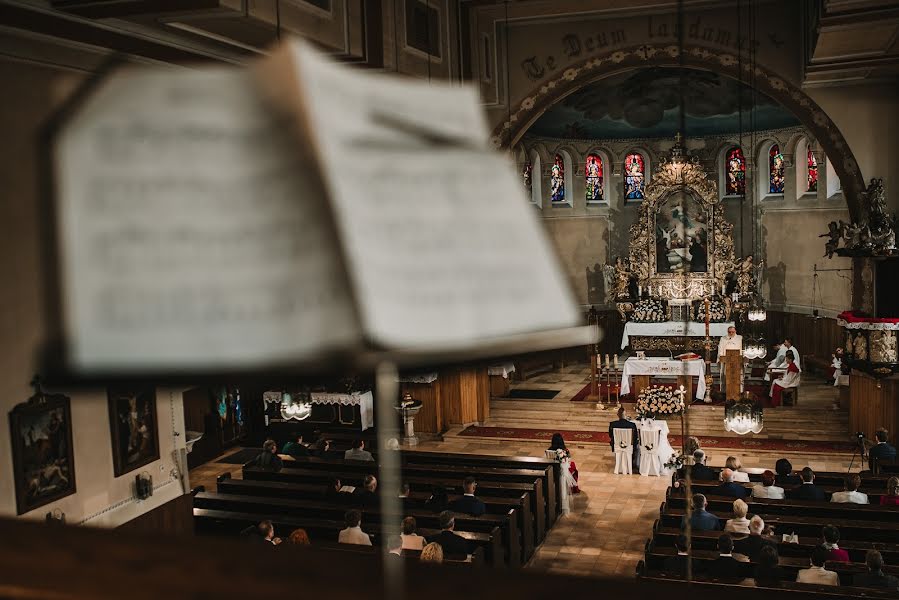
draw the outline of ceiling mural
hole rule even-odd
[[[589,84],[548,109],[532,126],[528,133],[542,137],[574,139],[598,139],[671,137],[677,132],[680,109],[681,86],[679,69],[665,67],[652,67],[615,75]],[[788,110],[760,92],[753,92],[746,84],[713,72],[687,68],[684,73],[684,96],[686,136],[701,136],[737,133],[741,130],[740,117],[742,113],[742,131],[773,129],[800,125],[799,120]]]

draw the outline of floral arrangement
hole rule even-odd
[[[710,297],[709,312],[710,322],[718,323],[727,321],[728,314],[726,306],[722,298],[718,296]],[[704,301],[695,301],[693,307],[693,319],[697,322],[704,322],[706,314],[705,305]]]
[[[556,449],[556,459],[560,461],[569,460],[571,455],[569,450],[565,448]]]
[[[665,469],[670,469],[678,471],[683,468],[686,462],[685,456],[680,452],[674,452],[671,456],[667,462],[663,465]],[[679,487],[676,484],[675,487]]]
[[[631,318],[634,322],[663,322],[668,319],[667,308],[663,300],[656,298],[647,298],[638,301],[634,308]]]
[[[682,394],[675,392],[672,387],[655,385],[642,389],[637,399],[636,410],[637,415],[641,418],[654,418],[658,415],[675,414],[679,414],[684,410],[685,406]]]

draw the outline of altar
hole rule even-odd
[[[690,321],[671,321],[656,323],[643,323],[630,321],[625,324],[621,342],[621,349],[625,349],[630,345],[633,350],[653,350],[668,349],[666,342],[670,342],[671,347],[695,352],[704,349],[703,344],[705,333],[705,323]],[[734,321],[719,323],[709,323],[709,335],[715,342],[715,348],[719,338],[726,335],[729,327],[734,326]],[[671,340],[658,338],[676,338]]]
[[[632,357],[625,361],[621,379],[620,390],[621,395],[629,394],[633,390],[635,396],[639,394],[642,389],[649,386],[651,375],[660,376],[677,377],[679,384],[684,386],[689,398],[693,387],[692,382],[692,377],[698,377],[695,395],[696,399],[703,399],[706,393],[705,370],[705,363],[701,360],[682,361],[665,358],[649,358],[641,359]]]
[[[374,426],[373,395],[371,391],[360,391],[349,393],[337,393],[315,392],[308,394],[297,393],[293,394],[279,391],[266,391],[263,395],[264,414],[267,426],[278,423],[309,423],[356,427],[363,431]]]

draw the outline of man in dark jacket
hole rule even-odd
[[[439,522],[441,530],[439,534],[428,536],[425,538],[428,543],[435,542],[441,545],[445,556],[460,557],[464,557],[471,553],[471,548],[469,542],[465,539],[453,532],[455,524],[454,515],[451,511],[443,511],[439,516]]]
[[[726,467],[721,473],[722,482],[710,491],[711,495],[725,496],[742,499],[748,497],[751,493],[749,489],[740,484],[733,481],[733,471]]]
[[[608,433],[610,440],[610,446],[614,453],[614,429],[627,429],[631,430],[632,442],[632,464],[634,473],[639,473],[639,437],[637,427],[635,423],[627,419],[625,409],[622,405],[618,410],[618,419],[609,423]]]
[[[803,483],[796,488],[787,491],[785,496],[789,499],[798,500],[827,501],[829,498],[829,494],[821,488],[815,486],[814,481],[815,476],[813,471],[810,467],[806,467],[801,470],[800,477]]]
[[[899,579],[891,575],[886,575],[883,571],[883,559],[881,553],[875,550],[868,550],[866,554],[866,559],[867,573],[857,574],[853,579],[853,585],[857,587],[876,588],[881,588],[893,591],[899,591]]]
[[[719,557],[712,562],[708,570],[708,575],[715,578],[722,579],[735,579],[743,577],[748,574],[748,570],[745,570],[749,563],[742,563],[736,560],[733,556],[734,543],[729,534],[722,534],[718,539],[718,543]]]
[[[677,550],[677,555],[665,558],[663,564],[663,569],[665,573],[685,577],[687,573],[687,566],[689,558],[688,553],[689,540],[685,534],[679,534],[675,542],[675,546]],[[693,575],[696,575],[695,562],[694,564]]]
[[[734,550],[738,553],[748,557],[753,563],[757,563],[761,549],[767,545],[777,546],[776,542],[771,538],[767,538],[762,535],[765,528],[764,520],[759,515],[755,515],[750,519],[749,528],[750,532],[748,536],[734,541]]]
[[[474,477],[470,476],[463,481],[463,496],[450,504],[450,509],[456,512],[468,514],[474,516],[480,516],[486,513],[486,504],[475,496],[475,491],[478,483]]]
[[[303,434],[297,433],[282,447],[282,453],[297,458],[307,457],[310,456],[310,452],[307,447],[303,443]]]
[[[712,469],[705,465],[705,454],[703,450],[698,449],[693,452],[693,465],[690,466],[690,474],[692,479],[698,481],[714,481],[718,479],[718,474]]]
[[[714,531],[721,530],[721,526],[719,518],[713,514],[705,510],[707,505],[706,497],[702,494],[694,494],[691,501],[693,509],[690,520],[691,529],[694,531]],[[682,519],[681,530],[686,529],[687,519],[686,514]]]
[[[877,444],[870,449],[869,454],[869,466],[873,472],[878,463],[886,461],[892,461],[896,460],[897,453],[896,448],[887,442],[888,436],[888,432],[882,428],[876,431],[875,436],[877,440]]]

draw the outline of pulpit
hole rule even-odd
[[[726,399],[728,401],[735,401],[739,399],[741,391],[741,383],[743,367],[743,360],[742,351],[730,348],[722,359],[723,375]]]
[[[454,425],[465,425],[485,422],[489,416],[490,386],[486,367],[479,366],[462,368],[448,368],[437,372],[400,378],[401,395],[409,394],[423,404],[416,418],[416,426],[419,432],[437,434],[442,433]]]

